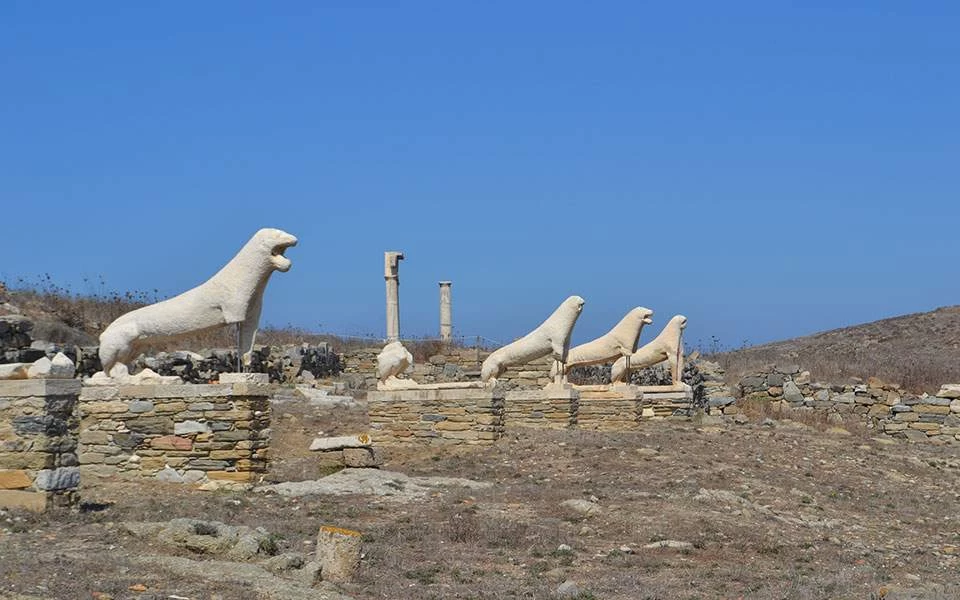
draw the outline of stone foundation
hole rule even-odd
[[[481,364],[492,352],[473,348],[447,348],[440,353],[433,355],[426,361],[418,361],[405,372],[405,376],[420,384],[430,384],[475,381],[479,380]],[[541,388],[551,382],[550,371],[554,361],[551,357],[545,357],[517,367],[510,367],[497,378],[497,385],[505,390]],[[377,389],[376,366],[376,357],[383,347],[371,347],[349,351],[341,356],[344,376],[353,382],[353,387],[360,389]]]
[[[366,394],[373,441],[380,444],[426,444],[431,445],[492,444],[502,436],[504,429],[504,393],[496,389],[462,388],[458,389],[425,389],[370,391]]]
[[[644,401],[644,407],[642,413],[642,419],[667,418],[689,419],[690,411],[694,398],[691,388],[684,384],[677,386],[640,386],[639,390],[643,393]]]
[[[38,380],[0,381],[0,507],[13,507],[41,511],[52,506],[68,506],[78,503],[79,472],[77,450],[78,422],[74,412],[81,386],[77,380]]]
[[[636,385],[594,385],[574,386],[579,394],[577,425],[580,429],[604,431],[621,431],[635,429],[641,420],[643,405],[643,394]]]
[[[505,393],[505,420],[507,428],[524,427],[547,429],[564,429],[578,424],[579,394],[571,384],[552,384],[543,389],[531,390],[516,390]]]
[[[266,470],[270,433],[270,386],[239,383],[221,384],[84,386],[79,398],[80,430],[80,469],[83,477],[155,478],[175,482],[198,483],[208,480],[250,481]]]

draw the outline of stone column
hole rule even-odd
[[[405,257],[402,252],[388,251],[384,253],[385,269],[384,274],[386,282],[386,332],[387,342],[399,341],[400,337],[399,318],[399,261]]]
[[[451,290],[452,282],[448,281],[439,281],[440,291],[440,340],[445,344],[449,344],[452,339],[452,320],[451,297]]]

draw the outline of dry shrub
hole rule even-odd
[[[865,435],[868,431],[863,421],[854,413],[844,414],[839,412],[817,409],[810,407],[795,408],[782,406],[778,401],[755,397],[749,397],[739,400],[737,404],[742,413],[753,421],[758,422],[768,418],[775,420],[782,420],[789,419],[820,431],[824,431],[832,427],[841,427],[853,433]]]
[[[0,300],[10,302],[21,309],[25,315],[57,319],[69,326],[96,337],[113,321],[127,312],[163,300],[158,290],[117,292],[107,290],[103,277],[98,277],[96,282],[84,279],[85,286],[96,290],[82,293],[56,283],[49,273],[32,280],[21,277],[11,283],[0,281]],[[382,340],[373,335],[358,337],[345,337],[312,331],[289,324],[281,327],[269,326],[261,328],[256,337],[257,344],[271,346],[326,343],[340,353],[382,344]],[[196,333],[171,343],[158,343],[143,347],[146,352],[172,351],[186,347],[197,348],[234,348],[237,342],[237,328],[228,326]],[[403,341],[419,363],[444,350],[444,344],[438,339],[415,339]],[[453,341],[452,346],[459,346],[461,342]]]
[[[727,384],[735,384],[743,376],[762,371],[771,365],[792,363],[810,371],[814,378],[821,381],[844,382],[854,378],[865,380],[871,376],[899,385],[912,392],[935,392],[942,383],[960,381],[960,306],[942,308],[929,312],[902,316],[779,342],[724,351],[716,344],[707,349],[704,356],[720,363],[727,373]]]

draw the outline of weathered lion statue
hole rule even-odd
[[[206,282],[175,297],[126,313],[111,323],[100,336],[99,356],[105,373],[112,377],[122,377],[127,374],[126,363],[136,356],[137,351],[148,339],[154,341],[175,339],[189,334],[233,324],[239,324],[239,345],[245,364],[248,364],[258,328],[263,296],[269,278],[274,271],[287,272],[293,263],[283,255],[286,249],[297,244],[297,238],[279,229],[264,228],[258,231],[243,247],[235,257]]]
[[[628,357],[622,357],[613,364],[611,371],[611,382],[628,382],[630,371],[648,367],[668,360],[673,386],[680,385],[683,372],[683,352],[682,335],[688,319],[682,315],[675,315],[667,324],[658,336]],[[629,370],[627,366],[627,358],[629,358]]]
[[[377,373],[379,384],[385,384],[392,378],[396,378],[407,370],[413,363],[413,356],[398,340],[387,344],[377,356]]]
[[[653,311],[644,307],[636,307],[627,313],[615,327],[599,338],[572,348],[568,352],[564,374],[568,373],[571,369],[577,366],[586,366],[605,363],[621,357],[629,356],[636,351],[638,342],[644,325],[652,322]],[[550,372],[552,377],[558,373],[556,363]]]
[[[583,308],[584,300],[578,296],[570,296],[536,329],[512,343],[502,347],[490,354],[481,366],[481,381],[487,382],[498,377],[510,366],[521,365],[551,354],[555,360],[562,363],[566,361],[572,330]]]

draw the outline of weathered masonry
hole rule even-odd
[[[79,398],[80,428],[80,462],[82,477],[158,478],[169,481],[193,483],[214,480],[250,481],[266,470],[270,431],[270,385],[237,383],[235,384],[85,386]]]
[[[79,502],[80,471],[77,452],[78,438],[78,421],[75,410],[81,388],[78,380],[35,379],[31,380],[0,381],[0,507],[13,507],[41,511],[52,506],[69,506]]]

